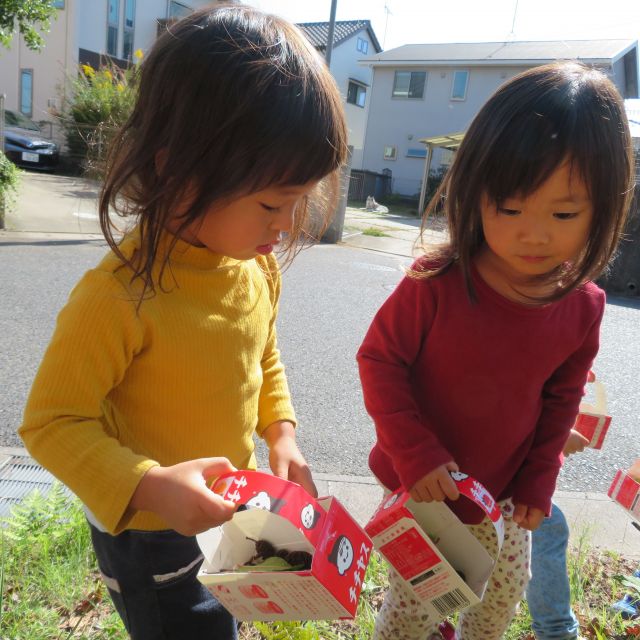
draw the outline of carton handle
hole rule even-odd
[[[450,475],[455,482],[460,493],[482,509],[493,523],[498,537],[499,546],[501,547],[504,539],[504,522],[501,510],[497,502],[485,487],[481,483],[465,473],[458,471],[449,471]]]

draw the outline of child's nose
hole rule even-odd
[[[272,226],[279,231],[287,232],[291,231],[293,225],[293,221],[295,209],[295,205],[290,207],[284,207],[274,216]]]
[[[520,231],[520,239],[524,242],[534,244],[545,244],[549,242],[550,236],[547,225],[542,222],[534,220],[524,221]]]

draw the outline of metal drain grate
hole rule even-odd
[[[13,505],[18,503],[31,492],[37,489],[42,493],[47,493],[55,479],[51,474],[27,456],[18,456],[10,456],[0,468],[0,518],[8,515]]]

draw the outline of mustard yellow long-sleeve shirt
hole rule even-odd
[[[131,274],[111,252],[79,281],[58,318],[56,329],[34,382],[19,432],[32,456],[77,494],[108,532],[116,533],[124,529],[156,530],[168,527],[159,517],[148,512],[131,513],[127,507],[141,477],[150,467],[160,464],[165,466],[200,457],[225,456],[238,468],[255,468],[253,435],[277,420],[295,421],[284,371],[277,347],[275,323],[280,286],[279,268],[273,255],[240,262],[178,241],[163,279],[164,291],[159,288],[138,307],[139,285],[129,283]],[[127,237],[120,248],[127,257],[140,248],[137,233]],[[168,234],[162,240],[161,251],[167,250]]]

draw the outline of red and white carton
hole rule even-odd
[[[608,491],[608,495],[633,515],[638,520],[640,520],[640,484],[632,477],[622,470],[618,470]]]
[[[584,401],[580,403],[579,413],[573,428],[587,438],[589,441],[588,447],[595,449],[601,449],[611,422],[611,417],[608,415],[606,391],[604,385],[596,379],[594,374],[590,372],[587,382],[587,387],[595,399],[595,403],[589,403]]]
[[[400,489],[385,498],[365,529],[372,539],[375,547],[406,582],[407,586],[413,591],[427,614],[442,618],[458,610],[464,609],[480,602],[495,563],[483,546],[449,508],[442,502],[419,503],[412,500],[409,494]],[[483,509],[495,526],[500,549],[504,539],[504,523],[499,506],[482,484],[462,472],[450,472],[461,494]]]
[[[236,512],[231,521],[198,535],[197,540],[205,558],[197,578],[237,619],[246,621],[301,620],[353,618],[356,612],[359,596],[372,549],[371,539],[347,512],[338,500],[332,497],[314,499],[299,485],[259,471],[237,471],[220,477],[212,487],[213,491],[243,507]],[[239,571],[235,568],[249,561],[256,553],[255,540],[267,540],[278,550],[305,551],[313,555],[311,569],[298,571],[253,571],[249,573]]]

